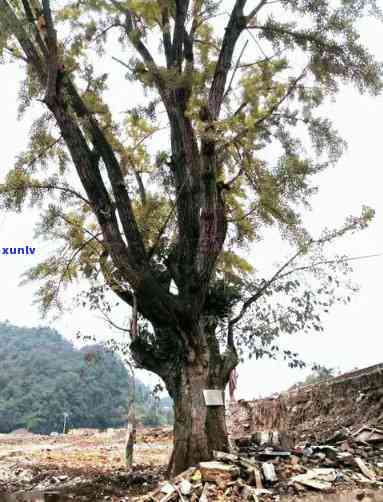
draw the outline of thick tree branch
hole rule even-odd
[[[44,83],[46,82],[47,74],[40,56],[25,30],[21,21],[17,17],[7,0],[0,0],[0,25],[5,32],[16,37],[29,63],[32,64],[40,79]]]
[[[81,181],[87,194],[104,235],[105,244],[114,260],[117,267],[121,268],[127,279],[131,281],[134,285],[139,283],[139,278],[136,272],[133,272],[130,262],[133,261],[130,251],[121,237],[116,216],[114,207],[107,192],[98,167],[94,161],[94,156],[89,147],[85,139],[81,130],[75,121],[62,105],[56,100],[51,109],[56,119],[61,131],[61,133],[67,145]]]
[[[165,55],[166,58],[167,68],[170,68],[172,63],[172,41],[170,31],[170,25],[169,10],[167,6],[164,1],[161,5],[161,26],[163,42]]]
[[[50,105],[51,110],[56,119],[62,135],[67,145],[81,181],[103,232],[105,243],[116,264],[132,284],[139,285],[139,277],[132,269],[127,259],[131,255],[130,250],[124,242],[120,234],[114,209],[98,168],[94,162],[94,157],[79,126],[70,114],[61,100],[56,99]],[[43,86],[47,80],[47,75],[40,58],[23,27],[6,0],[0,0],[0,23],[6,30],[15,35],[24,51],[29,62],[37,72]],[[69,90],[72,98],[77,96],[73,86],[69,84]],[[83,103],[79,100],[73,106]]]
[[[187,115],[187,91],[182,87],[171,94],[171,106],[168,112],[171,132],[171,139],[172,155],[170,165],[175,182],[177,211],[178,233],[178,244],[177,242],[179,276],[184,278],[184,283],[179,285],[182,292],[188,295],[194,295],[190,290],[196,288],[198,279],[196,273],[196,258],[200,227],[199,221],[201,184],[201,158],[194,129],[190,119]]]
[[[79,118],[83,119],[92,137],[93,146],[104,161],[111,184],[122,226],[129,245],[129,252],[131,265],[138,270],[146,266],[146,253],[143,241],[136,222],[131,201],[127,190],[125,184],[121,169],[110,144],[107,140],[96,119],[89,111],[82,100],[70,79],[66,78],[63,83],[70,96],[72,105]]]
[[[235,4],[232,10],[230,18],[225,30],[225,33],[210,90],[208,105],[213,121],[218,118],[223,100],[226,83],[231,66],[235,47],[240,35],[246,27],[246,19],[243,13],[244,8],[247,0],[236,0]]]
[[[58,67],[57,35],[54,27],[49,0],[42,0],[43,10],[43,14],[46,25],[46,40],[45,40],[48,50],[47,64],[48,68],[48,76],[47,89],[45,99],[47,103],[51,103],[55,98],[57,89]]]
[[[148,49],[142,41],[139,31],[135,25],[132,11],[128,9],[125,13],[125,29],[130,41],[142,58],[149,68],[157,69],[154,59]]]
[[[208,285],[210,277],[217,259],[222,249],[227,231],[227,222],[225,202],[223,193],[226,187],[219,183],[217,184],[215,176],[210,172],[204,172],[204,189],[200,221],[201,228],[198,249],[198,256],[197,260],[200,283]],[[203,302],[207,289],[201,287],[198,299]]]
[[[216,67],[209,95],[209,109],[214,120],[218,118],[223,100],[227,78],[230,70],[236,44],[241,34],[246,28],[249,21],[256,16],[261,9],[267,4],[267,0],[261,0],[257,6],[252,10],[248,16],[245,16],[243,10],[248,0],[236,0],[235,4],[232,10],[230,18],[225,31],[220,53]]]
[[[133,13],[129,9],[125,11],[125,21],[124,28],[129,39],[133,46],[141,57],[151,75],[152,74],[159,93],[166,109],[169,110],[169,97],[165,84],[152,55],[146,46],[142,41],[141,36],[134,23]]]
[[[143,182],[142,178],[140,174],[132,164],[133,163],[130,163],[132,167],[137,183],[139,191],[142,206],[146,206],[146,199],[147,201],[145,186]]]
[[[37,14],[36,12],[34,13],[28,0],[22,0],[22,4],[26,15],[27,20],[33,28],[36,42],[40,49],[42,53],[45,57],[48,57],[48,51],[46,46],[36,25],[36,20]]]
[[[186,113],[192,78],[186,79],[182,85],[175,89],[168,86],[161,75],[152,56],[141,39],[140,33],[135,27],[133,13],[127,9],[126,14],[125,30],[131,42],[146,65],[153,78],[168,114],[171,132],[172,158],[171,164],[176,186],[179,233],[178,253],[179,267],[185,280],[185,287],[189,288],[190,283],[188,279],[195,275],[195,262],[199,231],[200,162],[198,147],[192,123]],[[185,24],[188,5],[183,2],[178,2],[176,11],[175,30],[172,48],[172,64],[182,64],[184,54],[188,63],[185,71],[190,71],[192,63],[192,54],[191,43],[185,29]],[[193,282],[197,281],[196,275]]]
[[[174,29],[173,37],[172,56],[172,64],[177,67],[180,73],[182,72],[182,66],[184,53],[183,50],[185,39],[186,33],[185,24],[188,10],[189,6],[189,0],[176,0],[175,3],[176,7],[176,11]]]

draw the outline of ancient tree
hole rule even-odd
[[[42,281],[38,296],[44,309],[59,304],[61,287],[77,278],[86,278],[90,285],[87,298],[90,302],[103,295],[106,286],[134,311],[130,348],[137,365],[161,376],[175,404],[175,435],[174,468],[176,472],[210,455],[213,449],[225,450],[228,446],[223,407],[205,407],[203,389],[224,389],[237,362],[240,345],[258,354],[275,350],[274,338],[280,333],[321,327],[321,314],[345,295],[336,292],[340,284],[333,269],[336,264],[347,269],[345,258],[326,259],[324,248],[334,239],[367,225],[373,211],[365,208],[360,216],[348,219],[344,226],[313,237],[303,226],[302,213],[316,189],[314,176],[338,160],[344,146],[329,120],[320,116],[320,105],[347,83],[374,94],[381,90],[380,67],[359,40],[356,23],[364,15],[379,15],[373,0],[333,2],[329,0],[80,0],[0,0],[0,43],[3,64],[19,61],[25,74],[20,91],[20,115],[32,105],[35,118],[28,149],[20,154],[1,187],[2,208],[21,210],[25,201],[40,205],[42,217],[36,232],[63,247],[28,273],[28,278]],[[291,257],[267,279],[243,257],[262,236],[265,227],[276,227],[294,250]],[[270,309],[270,295],[286,295]],[[298,278],[312,272],[311,286]]]

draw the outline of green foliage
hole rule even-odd
[[[376,96],[382,89],[382,67],[359,39],[358,22],[363,16],[382,17],[375,1],[286,0],[259,3],[259,12],[249,16],[252,6],[242,2],[151,0],[64,0],[53,7],[53,18],[59,41],[57,48],[67,75],[79,95],[74,99],[69,86],[64,86],[62,111],[75,123],[87,144],[98,180],[109,197],[113,214],[120,216],[131,204],[133,217],[125,224],[128,229],[137,228],[150,260],[137,259],[139,274],[147,268],[166,276],[160,287],[171,277],[185,284],[191,277],[176,277],[185,257],[177,256],[176,247],[186,236],[180,235],[182,207],[187,218],[202,214],[202,201],[209,191],[204,189],[205,177],[189,182],[202,169],[202,144],[214,145],[214,159],[210,168],[215,191],[214,206],[220,197],[224,199],[229,231],[209,274],[206,302],[199,302],[209,316],[228,318],[236,312],[239,298],[263,292],[245,318],[238,342],[257,355],[272,354],[278,334],[321,329],[323,315],[333,303],[348,297],[349,284],[343,285],[343,257],[335,257],[329,267],[323,244],[365,227],[373,217],[373,211],[365,207],[358,217],[351,217],[343,227],[313,237],[304,225],[303,216],[317,190],[316,176],[339,159],[346,145],[329,120],[321,115],[321,108],[346,84]],[[27,150],[19,155],[0,188],[0,209],[21,211],[27,202],[40,207],[41,218],[36,235],[58,244],[53,254],[26,274],[26,280],[39,281],[38,300],[44,313],[51,307],[60,307],[60,293],[64,285],[86,278],[92,291],[102,291],[106,283],[118,294],[135,288],[123,278],[127,268],[110,251],[117,241],[100,222],[97,204],[73,178],[67,138],[45,106],[32,126]],[[46,90],[39,79],[35,62],[19,48],[24,39],[17,18],[25,25],[25,34],[45,65],[43,52],[35,40],[34,26],[19,2],[6,3],[17,17],[14,21],[0,11],[0,49],[5,65],[15,59],[29,58],[20,92],[20,115],[34,104],[43,106]],[[243,257],[273,226],[297,253],[283,275],[270,282]],[[220,112],[212,121],[204,112],[220,84],[219,78],[226,71]],[[222,31],[221,14],[229,12],[233,5],[246,5],[245,11]],[[115,91],[121,94],[121,109],[113,110],[107,99]],[[227,51],[232,33],[241,25],[243,29],[232,51]],[[198,243],[205,220],[196,218],[193,240]],[[105,137],[107,147],[92,135],[92,120]],[[190,183],[189,192],[199,192],[192,200],[197,207],[188,207],[185,186]],[[116,185],[126,188],[132,203],[116,195]],[[192,150],[198,158],[185,167],[183,157]],[[110,149],[115,156],[112,176],[107,168]],[[129,89],[141,92],[139,100],[132,104]],[[197,264],[198,250],[192,249],[190,260]],[[177,135],[183,143],[180,152],[175,147]],[[256,325],[248,322],[250,312],[257,320]],[[127,78],[125,83],[116,84],[116,77]],[[77,108],[79,99],[89,114]],[[106,56],[101,68],[96,57]],[[180,299],[180,304],[189,305],[190,298]],[[137,243],[127,242],[129,248],[135,249]],[[78,173],[83,169],[72,159]],[[148,284],[141,278],[130,282]],[[316,279],[309,285],[308,274]],[[334,262],[340,264],[340,271],[335,270]],[[115,166],[121,177],[117,182]],[[177,302],[176,295],[166,297]]]
[[[93,345],[77,350],[57,332],[49,328],[20,328],[4,323],[0,325],[0,432],[6,433],[18,428],[25,428],[35,432],[46,433],[63,430],[63,413],[69,413],[69,428],[88,427],[100,428],[124,426],[127,421],[128,404],[132,390],[131,378],[121,361],[116,355],[106,351],[99,345]],[[139,421],[145,422],[152,414],[151,408],[147,406],[151,399],[150,389],[136,379],[135,390]],[[163,407],[159,407],[157,415],[160,422],[165,422]]]

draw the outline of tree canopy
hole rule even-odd
[[[164,286],[174,281],[182,302],[194,303],[197,310],[213,304],[223,286],[238,300],[232,287],[249,292],[249,284],[257,291],[265,279],[243,256],[262,237],[263,229],[275,225],[299,251],[289,265],[294,265],[302,255],[310,261],[310,251],[314,249],[317,263],[322,246],[338,236],[364,226],[372,218],[372,210],[365,207],[361,215],[349,219],[341,229],[328,230],[321,236],[311,236],[302,224],[302,209],[308,209],[311,195],[317,190],[314,176],[339,159],[345,145],[327,118],[320,116],[320,105],[337,94],[341,85],[349,82],[363,92],[378,93],[381,88],[381,67],[360,42],[356,24],[363,15],[381,16],[374,0],[333,4],[326,0],[313,2],[302,0],[260,1],[245,12],[246,2],[197,1],[193,2],[92,0],[58,2],[52,12],[49,2],[1,2],[3,32],[1,46],[3,63],[17,60],[25,64],[25,78],[20,89],[20,116],[38,102],[27,151],[20,153],[1,190],[3,208],[21,210],[25,203],[43,204],[36,235],[63,244],[55,253],[29,272],[27,278],[43,282],[38,294],[43,310],[60,305],[60,287],[82,276],[96,283],[100,278],[131,304],[130,292],[143,285],[142,274],[150,274],[151,304],[155,303]],[[127,89],[142,89],[142,103],[130,104]],[[181,308],[175,294],[167,294],[168,307],[177,316]],[[121,109],[107,103],[111,90],[121,92]],[[155,313],[140,306],[141,313],[151,321]],[[75,166],[82,186],[72,174]],[[42,30],[38,22],[41,15],[45,19]]]

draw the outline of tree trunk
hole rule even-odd
[[[228,451],[228,438],[226,426],[224,406],[206,406],[203,393],[203,389],[216,389],[224,392],[224,384],[218,383],[214,376],[214,372],[200,364],[186,365],[181,369],[177,387],[173,395],[175,414],[174,437],[174,452],[172,459],[171,473],[176,475],[198,462],[211,459],[213,450]]]
[[[135,414],[134,403],[133,403],[129,412],[128,417],[128,423],[126,439],[125,452],[125,456],[126,466],[129,467],[133,465],[133,459],[134,449],[136,438],[136,418]]]
[[[179,333],[172,329],[166,330],[156,329],[156,339],[147,334],[146,339],[142,332],[130,346],[134,359],[138,365],[159,375],[163,380],[170,395],[174,402],[175,421],[174,430],[174,447],[168,471],[169,474],[176,475],[198,462],[211,459],[213,450],[228,451],[229,445],[225,417],[225,406],[206,406],[203,391],[207,389],[219,390],[224,393],[231,369],[236,366],[238,359],[234,349],[227,349],[224,354],[220,354],[218,341],[215,335],[215,326],[201,326],[202,322],[196,324],[194,334],[186,338],[183,332],[183,342]],[[192,336],[197,343],[191,345]]]

